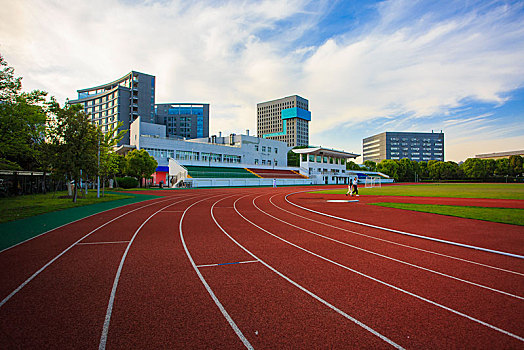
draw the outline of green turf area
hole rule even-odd
[[[504,223],[524,226],[524,209],[508,208],[494,208],[480,207],[462,206],[440,205],[417,204],[409,203],[396,203],[382,202],[380,203],[369,203],[372,205],[408,210],[445,215],[473,219]]]
[[[127,198],[133,198],[133,196],[110,193],[106,193],[103,197],[97,198],[96,191],[89,191],[85,198],[79,196],[75,204],[71,198],[58,198],[67,195],[67,191],[43,194],[27,195],[0,199],[0,223],[16,220],[49,212],[99,203],[124,199]]]
[[[36,198],[34,202],[40,202],[34,207],[46,207],[46,202],[45,197],[50,196],[50,202],[59,201],[65,201],[66,210],[57,205],[39,210],[47,210],[46,213],[23,218],[18,220],[0,223],[0,251],[11,246],[63,225],[97,213],[118,207],[159,197],[158,196],[139,194],[130,194],[122,195],[114,193],[106,193],[103,201],[96,199],[96,191],[93,199],[93,194],[89,194],[87,200],[79,199],[79,201],[75,206],[71,207],[72,199],[53,199],[51,195],[38,195],[4,199],[0,200],[1,214],[5,216],[6,212],[24,212],[27,217],[28,213],[24,205],[30,207],[35,203],[30,203],[30,198]],[[30,211],[34,213],[38,210],[34,208]]]
[[[442,184],[428,184],[404,185],[384,186],[380,188],[366,188],[362,185],[359,186],[359,194],[364,195],[404,196],[431,197],[477,198],[514,199],[524,199],[524,184],[490,184],[476,183],[472,184],[468,183],[446,183]],[[344,194],[348,191],[346,186],[336,190],[315,191],[310,193]]]

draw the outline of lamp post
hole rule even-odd
[[[100,198],[100,136],[99,134],[98,141],[98,160],[97,183],[97,198]]]

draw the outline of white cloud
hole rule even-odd
[[[378,17],[358,30],[329,38],[315,47],[307,39],[324,17],[331,1],[288,1],[146,1],[130,3],[115,0],[61,1],[5,1],[0,17],[0,52],[24,79],[24,89],[45,89],[62,101],[76,97],[76,89],[88,87],[111,81],[133,69],[157,76],[157,102],[207,102],[211,104],[211,132],[240,132],[247,128],[256,133],[256,103],[296,93],[309,99],[312,115],[310,142],[359,152],[362,138],[371,134],[354,134],[351,130],[375,118],[390,118],[382,127],[420,129],[427,125],[422,120],[429,116],[442,115],[441,121],[432,128],[445,129],[448,141],[451,135],[461,141],[460,132],[485,127],[489,116],[470,123],[453,114],[465,99],[486,101],[501,104],[505,102],[505,92],[524,86],[524,28],[522,24],[522,4],[463,7],[455,14],[443,4],[434,2],[393,1],[380,3],[377,8]],[[447,153],[459,161],[460,144],[451,143]],[[326,130],[347,130],[344,137],[325,137]],[[504,131],[484,135],[495,140],[506,137]],[[425,4],[432,6],[430,11],[421,10]],[[291,25],[283,29],[282,20]]]

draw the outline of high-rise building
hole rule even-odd
[[[129,130],[130,124],[140,116],[144,121],[155,122],[155,77],[150,75],[134,71],[132,71],[121,78],[109,83],[94,87],[78,90],[78,99],[69,101],[69,104],[82,104],[86,113],[90,115],[91,119],[96,125],[100,125],[103,132],[107,132],[109,130],[119,122],[122,122],[121,130]],[[119,144],[129,144],[129,131],[120,142]]]
[[[385,132],[363,139],[363,161],[371,160],[377,163],[385,159],[401,159],[406,158],[411,160],[420,161],[437,160],[444,161],[444,135],[442,132],[438,133],[402,132]]]
[[[166,136],[170,137],[175,136],[187,138],[201,138],[209,136],[209,104],[193,103],[164,103],[155,105],[156,123],[159,124],[165,125],[167,134]]]
[[[264,102],[257,104],[257,136],[259,137],[286,142],[289,147],[302,146],[307,146],[309,143],[309,128],[308,124],[311,119],[311,113],[308,108],[308,100],[296,95],[294,95],[275,100]]]

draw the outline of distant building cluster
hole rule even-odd
[[[426,161],[433,160],[444,161],[444,135],[442,132],[438,133],[400,132],[385,132],[363,139],[363,161],[369,160],[378,163],[386,159],[401,159],[405,158],[416,161]]]
[[[122,77],[112,82],[89,88],[77,90],[79,98],[69,101],[69,104],[81,104],[87,114],[91,116],[91,120],[105,132],[114,129],[118,122],[122,123],[121,130],[129,130],[131,124],[140,116],[144,122],[166,125],[166,137],[193,138],[209,136],[209,104],[195,103],[169,103],[155,104],[155,76],[133,71]],[[119,145],[130,145],[130,139],[128,132],[121,141]]]
[[[289,96],[257,104],[257,136],[231,134],[225,137],[209,135],[210,105],[205,103],[183,102],[155,103],[155,76],[132,71],[117,80],[94,87],[77,90],[79,98],[69,101],[70,104],[81,104],[93,123],[100,127],[104,133],[115,129],[119,122],[122,123],[120,130],[129,130],[119,144],[120,150],[145,149],[156,159],[165,170],[169,157],[184,164],[205,164],[219,166],[238,166],[283,167],[287,165],[285,156],[290,148],[309,145],[309,124],[311,117],[308,100],[297,95]],[[417,161],[444,160],[444,133],[392,132],[384,132],[379,134],[363,139],[363,161],[370,160],[378,163],[385,159],[399,159],[406,158]],[[302,161],[316,162],[323,166],[334,161],[340,166],[341,162],[335,155],[344,155],[340,158],[351,157],[342,151],[324,149],[324,155],[302,155]],[[328,170],[321,167],[324,182],[339,182],[344,176],[341,169],[327,175]],[[477,155],[478,158],[496,157],[503,156],[498,154]],[[307,166],[310,175],[319,169]],[[359,156],[352,153],[352,157]]]

